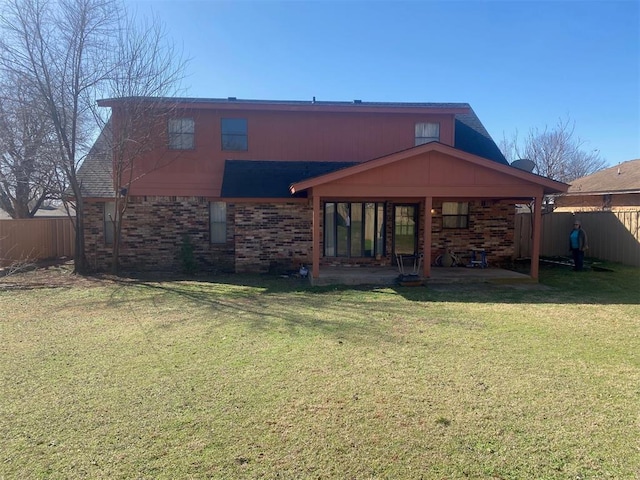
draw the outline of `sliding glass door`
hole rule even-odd
[[[324,210],[324,255],[328,257],[374,257],[378,255],[384,255],[384,236],[385,228],[384,221],[385,205],[381,202],[326,202]]]

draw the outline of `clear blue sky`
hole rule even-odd
[[[518,130],[521,138],[533,127],[554,126],[560,118],[570,117],[576,124],[575,135],[586,142],[584,149],[598,149],[609,165],[640,157],[640,1],[617,1],[371,1],[228,1],[128,0],[142,14],[152,10],[164,21],[170,35],[192,60],[184,84],[187,96],[283,100],[345,100],[417,102],[469,102],[496,142]]]

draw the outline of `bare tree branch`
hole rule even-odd
[[[586,142],[575,136],[575,122],[568,119],[559,119],[557,124],[552,128],[546,127],[542,130],[535,128],[531,129],[523,142],[519,142],[517,132],[510,138],[504,137],[500,143],[500,147],[505,157],[511,161],[521,158],[527,158],[535,163],[537,173],[552,179],[564,182],[569,182],[581,177],[598,171],[606,166],[606,161],[600,157],[600,152],[596,149],[588,150]]]
[[[76,232],[75,272],[84,272],[87,268],[84,247],[84,204],[78,169],[90,150],[90,143],[97,130],[105,127],[107,117],[97,112],[97,99],[101,96],[156,96],[168,94],[182,77],[185,64],[176,54],[157,18],[140,22],[128,14],[121,0],[8,0],[0,17],[0,71],[8,75],[19,75],[33,92],[37,92],[54,133],[52,144],[57,156],[57,167],[64,175],[75,204],[74,224]],[[114,138],[115,161],[123,164],[119,172],[133,172],[132,162],[136,155],[127,138]],[[116,176],[118,183],[134,181],[132,177],[127,180],[121,174]],[[143,118],[147,113],[140,110],[133,118]],[[124,145],[119,154],[115,145]]]

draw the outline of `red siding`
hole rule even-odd
[[[157,148],[136,162],[135,175],[138,179],[130,189],[133,195],[183,195],[207,197],[217,197],[220,193],[225,159],[297,161],[365,161],[409,148],[414,146],[414,125],[419,122],[439,122],[441,142],[452,146],[454,137],[454,115],[450,113],[403,113],[329,112],[228,110],[208,109],[204,110],[183,109],[175,112],[174,116],[195,117],[195,149],[182,151],[168,150],[166,146],[166,125],[156,127],[153,137],[157,140]],[[220,118],[247,118],[248,124],[248,151],[234,152],[221,150]],[[113,112],[116,126],[119,109],[114,107]]]

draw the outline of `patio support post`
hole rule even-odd
[[[314,194],[312,189],[311,193],[313,201],[313,213],[312,236],[312,278],[319,278],[320,249],[320,197]]]
[[[535,196],[534,202],[533,215],[532,244],[531,263],[530,272],[531,278],[538,281],[539,273],[539,261],[541,246],[541,241],[542,233],[541,229],[542,221],[542,215],[543,195]]]
[[[424,237],[423,250],[423,275],[426,279],[430,277],[431,265],[432,226],[432,215],[431,211],[433,207],[433,198],[429,196],[430,197],[425,197],[424,208]]]

